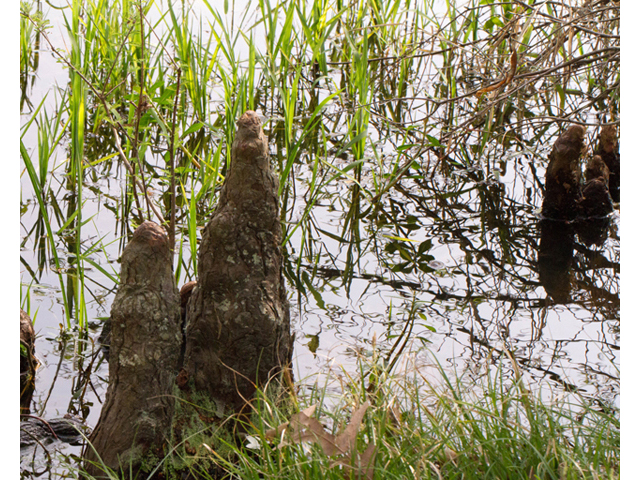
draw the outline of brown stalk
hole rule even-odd
[[[177,73],[177,79],[176,94],[174,102],[171,136],[170,139],[170,161],[169,163],[171,184],[170,187],[170,194],[171,202],[170,211],[169,240],[170,248],[173,257],[174,252],[175,242],[176,206],[175,158],[175,133],[176,119],[180,90],[181,68],[178,68]]]
[[[509,83],[513,80],[517,67],[518,60],[517,53],[515,49],[513,49],[511,57],[511,68],[506,77],[500,81],[497,82],[487,87],[480,89],[474,94],[479,97],[483,94],[496,90],[501,87]]]
[[[143,172],[144,171],[141,159],[139,157],[139,128],[141,117],[148,107],[146,97],[144,93],[145,69],[145,53],[144,26],[142,6],[143,5],[139,4],[140,22],[140,47],[141,51],[140,56],[139,87],[139,93],[138,102],[136,106],[134,133],[132,141],[132,157],[136,159],[140,174],[143,190],[146,195],[147,187]],[[137,202],[136,187],[136,183],[132,181],[133,195]],[[149,202],[147,202],[147,219],[151,219],[149,208]],[[143,219],[138,217],[138,222],[141,223]],[[134,177],[136,165],[134,163]]]

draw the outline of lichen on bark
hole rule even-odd
[[[180,470],[194,453],[185,434],[190,437],[194,428],[206,436],[212,426],[243,409],[258,387],[267,388],[272,377],[289,368],[292,352],[289,308],[282,270],[282,230],[279,213],[278,181],[270,166],[266,139],[257,114],[247,111],[238,122],[238,131],[231,149],[231,161],[215,212],[204,230],[198,253],[199,279],[184,286],[180,296],[173,277],[167,236],[158,225],[146,221],[137,229],[122,255],[121,284],[113,304],[110,321],[109,386],[100,418],[84,454],[87,472],[97,477],[101,469],[92,465],[98,458],[111,469],[128,471],[130,464],[134,473],[144,469],[145,460],[165,458],[169,442],[184,449],[184,456],[164,463],[166,472]]]

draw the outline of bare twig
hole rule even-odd
[[[169,242],[172,255],[174,254],[175,242],[176,209],[176,198],[175,163],[175,131],[177,111],[180,92],[181,68],[178,68],[177,73],[177,78],[176,93],[174,103],[169,153],[170,155],[170,176],[171,184],[170,188],[171,202],[170,215],[169,238]]]

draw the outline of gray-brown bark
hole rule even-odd
[[[578,204],[580,197],[580,159],[585,149],[584,139],[585,133],[584,127],[577,125],[572,125],[557,139],[551,152],[545,178],[545,190],[542,209],[543,216],[552,219],[561,219],[566,220],[575,218],[578,212]]]
[[[238,120],[238,130],[232,147],[230,168],[221,192],[219,204],[204,231],[198,255],[199,277],[187,307],[185,360],[181,378],[197,391],[206,394],[226,413],[238,412],[253,395],[256,384],[263,385],[275,374],[290,363],[292,352],[289,309],[282,271],[282,232],[279,215],[278,181],[269,164],[268,148],[258,115],[249,110]]]
[[[586,182],[582,189],[582,197],[580,201],[580,218],[576,225],[577,232],[582,243],[587,246],[594,245],[602,245],[608,237],[608,231],[610,223],[608,216],[614,210],[609,188],[610,171],[600,155],[596,155],[590,160],[585,173]]]
[[[84,450],[85,466],[90,474],[98,476],[102,470],[90,463],[98,461],[96,451],[105,465],[117,471],[121,468],[127,473],[131,466],[135,475],[148,453],[162,458],[166,441],[169,437],[174,406],[173,392],[182,342],[179,294],[173,277],[168,239],[162,228],[152,222],[145,222],[137,228],[122,255],[121,283],[113,303],[111,313],[111,334],[109,364],[109,385],[99,420],[90,440],[96,452],[89,446]]]

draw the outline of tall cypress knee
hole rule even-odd
[[[188,305],[186,320],[186,346],[183,372],[192,388],[214,400],[226,413],[239,412],[254,393],[256,385],[262,385],[291,362],[292,348],[289,307],[282,271],[282,229],[279,216],[278,181],[270,166],[267,140],[262,130],[260,119],[255,112],[248,111],[238,120],[238,128],[231,152],[231,161],[215,212],[204,230],[198,256],[198,281]]]
[[[121,259],[121,282],[112,306],[111,315],[111,337],[109,361],[109,386],[98,423],[90,438],[93,447],[87,446],[84,453],[87,472],[97,477],[102,470],[91,463],[102,463],[112,469],[137,472],[143,464],[147,455],[163,458],[169,438],[174,407],[173,392],[182,342],[180,306],[180,299],[172,272],[171,255],[167,236],[157,224],[147,221],[137,228]]]
[[[585,128],[579,125],[572,125],[556,140],[550,155],[545,177],[545,189],[542,210],[542,214],[545,218],[563,220],[570,220],[576,218],[578,211],[578,204],[580,197],[580,161],[585,149],[584,139],[586,132]]]

